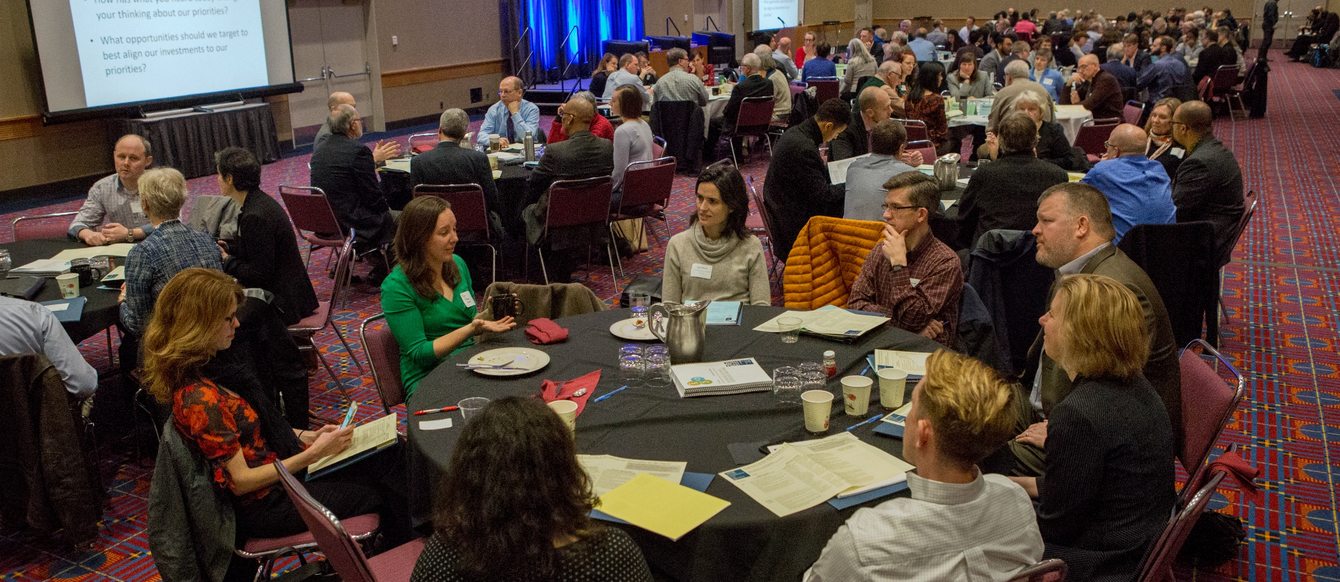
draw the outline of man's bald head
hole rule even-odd
[[[571,123],[577,126],[581,129],[585,129],[589,127],[594,118],[595,113],[595,109],[593,105],[585,99],[577,98],[571,98],[563,107],[563,114],[572,116]]]
[[[352,107],[356,107],[356,101],[352,94],[344,91],[332,92],[328,99],[328,107],[333,113],[339,105],[347,105]]]
[[[1184,125],[1187,131],[1200,135],[1212,134],[1212,126],[1213,116],[1209,105],[1202,101],[1188,101],[1177,108],[1173,118],[1174,123],[1179,123]]]
[[[1144,155],[1146,150],[1148,137],[1144,129],[1132,124],[1119,124],[1112,132],[1109,137],[1108,142],[1117,149],[1120,155]]]
[[[873,123],[878,123],[891,118],[890,98],[887,92],[881,87],[865,87],[858,96],[858,106],[861,113]]]
[[[518,77],[514,76],[510,76],[503,79],[500,83],[500,85],[510,85],[513,90],[518,91],[522,90],[524,86],[523,81]]]
[[[1092,54],[1085,54],[1079,61],[1079,65],[1095,65],[1095,66],[1099,64],[1097,56]]]

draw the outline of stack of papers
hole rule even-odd
[[[771,376],[758,364],[753,357],[742,359],[714,362],[671,365],[671,377],[681,398],[701,396],[737,394],[770,390],[772,386]]]
[[[850,165],[855,161],[862,158],[868,158],[869,154],[847,158],[841,160],[833,161],[827,163],[827,167],[830,175],[830,183],[834,185],[845,184],[847,172]]]
[[[706,319],[707,325],[739,325],[741,321],[742,311],[742,303],[738,301],[712,301],[707,308]]]
[[[135,245],[131,243],[120,243],[111,245],[68,249],[60,252],[52,258],[55,260],[67,262],[74,259],[90,259],[100,256],[119,257],[124,258]]]
[[[686,462],[661,461],[623,458],[610,455],[591,455],[577,454],[577,460],[590,478],[594,493],[599,497],[621,486],[639,474],[649,474],[672,483],[680,483],[683,478],[687,464]]]
[[[342,452],[322,458],[308,467],[307,480],[312,480],[322,475],[342,468],[390,446],[396,442],[398,437],[396,415],[387,415],[354,428],[352,444]]]
[[[829,305],[813,311],[793,311],[789,310],[754,328],[754,331],[773,333],[783,332],[778,322],[781,317],[795,317],[803,320],[801,332],[830,339],[853,340],[889,321],[888,317],[853,312],[835,306]]]
[[[873,354],[872,369],[876,371],[887,368],[893,368],[907,373],[910,381],[923,377],[926,372],[926,362],[930,354],[922,352],[913,352],[892,350],[876,349]]]
[[[125,266],[123,265],[115,268],[101,279],[101,283],[107,284],[123,282],[125,279]]]
[[[912,404],[910,402],[883,417],[873,430],[875,433],[902,439],[904,434],[906,418],[910,411]]]
[[[729,502],[670,481],[644,473],[639,473],[620,486],[600,496],[598,511],[673,540],[679,539],[729,506]]]
[[[11,270],[11,273],[18,274],[31,275],[37,277],[53,277],[70,271],[70,264],[69,260],[46,259],[39,259],[18,267]]]
[[[766,508],[781,517],[816,506],[834,497],[849,497],[905,481],[907,473],[913,466],[873,446],[861,441],[847,431],[821,440],[782,444],[761,461],[719,474]]]

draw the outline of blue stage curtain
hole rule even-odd
[[[570,63],[569,76],[586,76],[602,54],[602,45],[605,40],[637,40],[643,38],[643,13],[641,0],[523,0],[521,21],[533,30],[530,39],[537,80],[551,81],[560,79],[564,68]],[[561,51],[559,44],[575,24],[579,28]]]

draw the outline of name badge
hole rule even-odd
[[[1043,79],[1043,84],[1047,86],[1051,86],[1055,84],[1055,79],[1050,77],[1047,77]]]
[[[700,263],[696,263],[692,265],[690,273],[692,278],[709,279],[712,278],[713,266]]]
[[[141,201],[136,200],[130,203],[130,208],[134,214],[143,214]]]
[[[1182,148],[1172,147],[1174,148],[1170,148],[1169,153],[1174,157],[1179,159],[1183,158],[1185,154],[1185,150]]]
[[[475,307],[475,302],[470,291],[463,291],[460,296],[463,304],[467,307]]]
[[[909,282],[912,287],[917,287],[921,281],[921,279],[915,278],[909,278]]]

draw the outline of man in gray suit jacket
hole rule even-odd
[[[1120,281],[1135,294],[1142,306],[1150,341],[1150,352],[1143,373],[1158,393],[1169,414],[1176,448],[1182,443],[1180,368],[1174,336],[1162,298],[1147,274],[1112,243],[1114,234],[1108,202],[1100,191],[1085,183],[1061,183],[1043,192],[1039,199],[1038,222],[1032,231],[1037,240],[1037,262],[1057,270],[1058,276],[1078,273],[1104,275]],[[1032,423],[1008,444],[1015,461],[1015,473],[1022,475],[1039,475],[1045,463],[1046,416],[1054,406],[1068,396],[1073,386],[1068,374],[1043,352],[1041,332],[1029,351],[1029,363],[1022,379],[1026,405],[1020,408],[1020,418]]]
[[[594,136],[589,130],[595,114],[594,106],[584,99],[574,98],[563,105],[559,112],[561,124],[569,139],[548,146],[528,182],[528,205],[523,212],[528,239],[533,243],[538,241],[542,232],[548,206],[547,189],[556,180],[578,179],[612,175],[613,168],[613,147],[610,141]]]
[[[1237,226],[1244,212],[1243,182],[1240,167],[1233,153],[1212,135],[1212,115],[1209,105],[1201,101],[1190,101],[1179,107],[1173,117],[1172,126],[1173,138],[1189,152],[1173,178],[1172,197],[1177,209],[1177,222],[1210,221],[1214,228],[1218,266],[1222,267],[1230,260],[1237,233]]]
[[[444,111],[439,120],[438,145],[433,149],[419,155],[411,160],[410,177],[413,186],[424,184],[476,184],[481,186],[488,211],[495,215],[502,210],[498,191],[487,156],[462,142],[468,130],[469,118],[462,109],[454,108]],[[495,236],[503,237],[504,233],[494,223]],[[519,220],[519,216],[513,216],[508,219]]]

